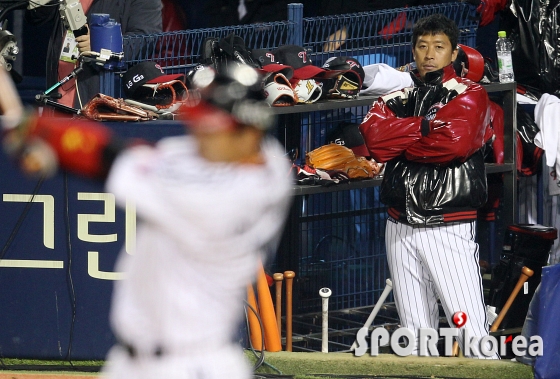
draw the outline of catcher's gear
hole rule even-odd
[[[372,165],[365,157],[356,157],[352,150],[343,146],[333,143],[320,147],[307,153],[306,156],[306,164],[312,168],[326,170],[340,170],[347,174],[350,179],[355,179],[372,178],[375,174]]]
[[[277,107],[284,106],[290,106],[294,105],[298,102],[298,98],[291,86],[289,80],[282,73],[268,73],[264,79],[264,89],[263,89],[266,102],[271,106]]]
[[[127,104],[122,98],[114,98],[110,96],[99,93],[94,97],[81,109],[80,114],[89,119],[99,121],[145,121],[157,119],[157,114],[151,111]]]
[[[295,95],[296,93],[298,103],[313,103],[320,99],[323,92],[321,83],[313,79],[305,79],[300,80],[296,79],[291,81]]]
[[[361,80],[358,74],[353,71],[346,71],[346,72],[337,76],[336,78],[323,81],[325,88],[327,92],[327,97],[333,99],[354,99],[358,97],[362,85]]]
[[[188,91],[184,82],[180,80],[172,80],[167,82],[154,84],[145,84],[137,89],[131,99],[136,101],[134,104],[139,106],[144,109],[154,110],[158,113],[168,112],[172,112],[178,109],[188,98]]]

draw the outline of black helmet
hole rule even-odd
[[[267,130],[274,124],[274,118],[270,106],[266,103],[262,88],[263,80],[257,70],[247,65],[233,64],[221,73],[209,66],[197,66],[188,76],[192,88],[190,101],[184,109],[184,114],[187,119],[195,113],[203,111],[210,105],[209,112],[213,106],[229,113],[237,123],[253,126],[259,129]]]

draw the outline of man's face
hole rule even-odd
[[[434,35],[430,34],[420,36],[413,48],[413,54],[416,65],[421,78],[424,78],[427,72],[437,71],[453,62],[457,56],[458,51],[456,46],[452,46],[448,36],[442,33],[439,33]]]

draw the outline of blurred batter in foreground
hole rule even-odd
[[[79,120],[59,120],[30,116],[17,124],[17,111],[4,116],[4,146],[26,171],[32,173],[52,172],[54,167],[106,181],[106,191],[114,194],[118,205],[134,204],[138,218],[136,250],[133,256],[121,251],[115,270],[126,273],[126,279],[115,282],[110,319],[118,343],[109,352],[102,376],[107,378],[184,379],[188,378],[245,379],[253,376],[240,348],[233,340],[243,315],[243,302],[248,284],[254,281],[260,259],[265,260],[275,251],[290,203],[289,165],[278,142],[265,134],[275,121],[268,105],[261,101],[260,79],[252,67],[238,66],[229,70],[227,75],[219,75],[209,69],[196,73],[192,79],[199,89],[201,101],[186,108],[183,113],[189,133],[184,136],[164,138],[154,146],[120,140],[99,123]],[[63,142],[71,135],[86,142],[73,149]],[[2,107],[14,100],[3,96]]]

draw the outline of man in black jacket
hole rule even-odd
[[[81,4],[88,19],[91,14],[109,14],[112,19],[121,24],[122,34],[146,34],[162,32],[162,5],[161,0],[81,0]],[[69,35],[61,20],[57,3],[53,1],[47,5],[26,10],[25,19],[32,24],[40,25],[55,20],[55,24],[49,41],[46,64],[46,84],[48,89],[67,75],[72,70],[74,63],[61,60],[61,53],[64,45],[69,42],[77,44],[80,52],[90,49],[89,34],[75,38]],[[80,108],[99,92],[99,68],[91,64],[83,64],[84,70],[77,77],[77,86],[74,80],[69,81],[59,88],[59,92],[63,94],[63,98],[58,101],[71,107]]]
[[[456,74],[452,64],[458,53],[457,45],[459,30],[454,22],[441,14],[434,14],[418,21],[413,28],[413,54],[417,69],[410,73],[415,85],[381,97],[373,105],[360,127],[370,154],[378,162],[386,164],[380,195],[381,201],[389,207],[385,238],[388,264],[393,282],[394,297],[401,323],[418,339],[420,329],[439,329],[438,298],[449,323],[463,329],[458,335],[465,356],[480,358],[498,358],[497,353],[484,340],[489,335],[478,259],[479,251],[475,238],[477,211],[487,201],[487,186],[483,149],[493,134],[489,126],[490,112],[488,95],[482,86]],[[439,354],[430,350],[427,354]]]

